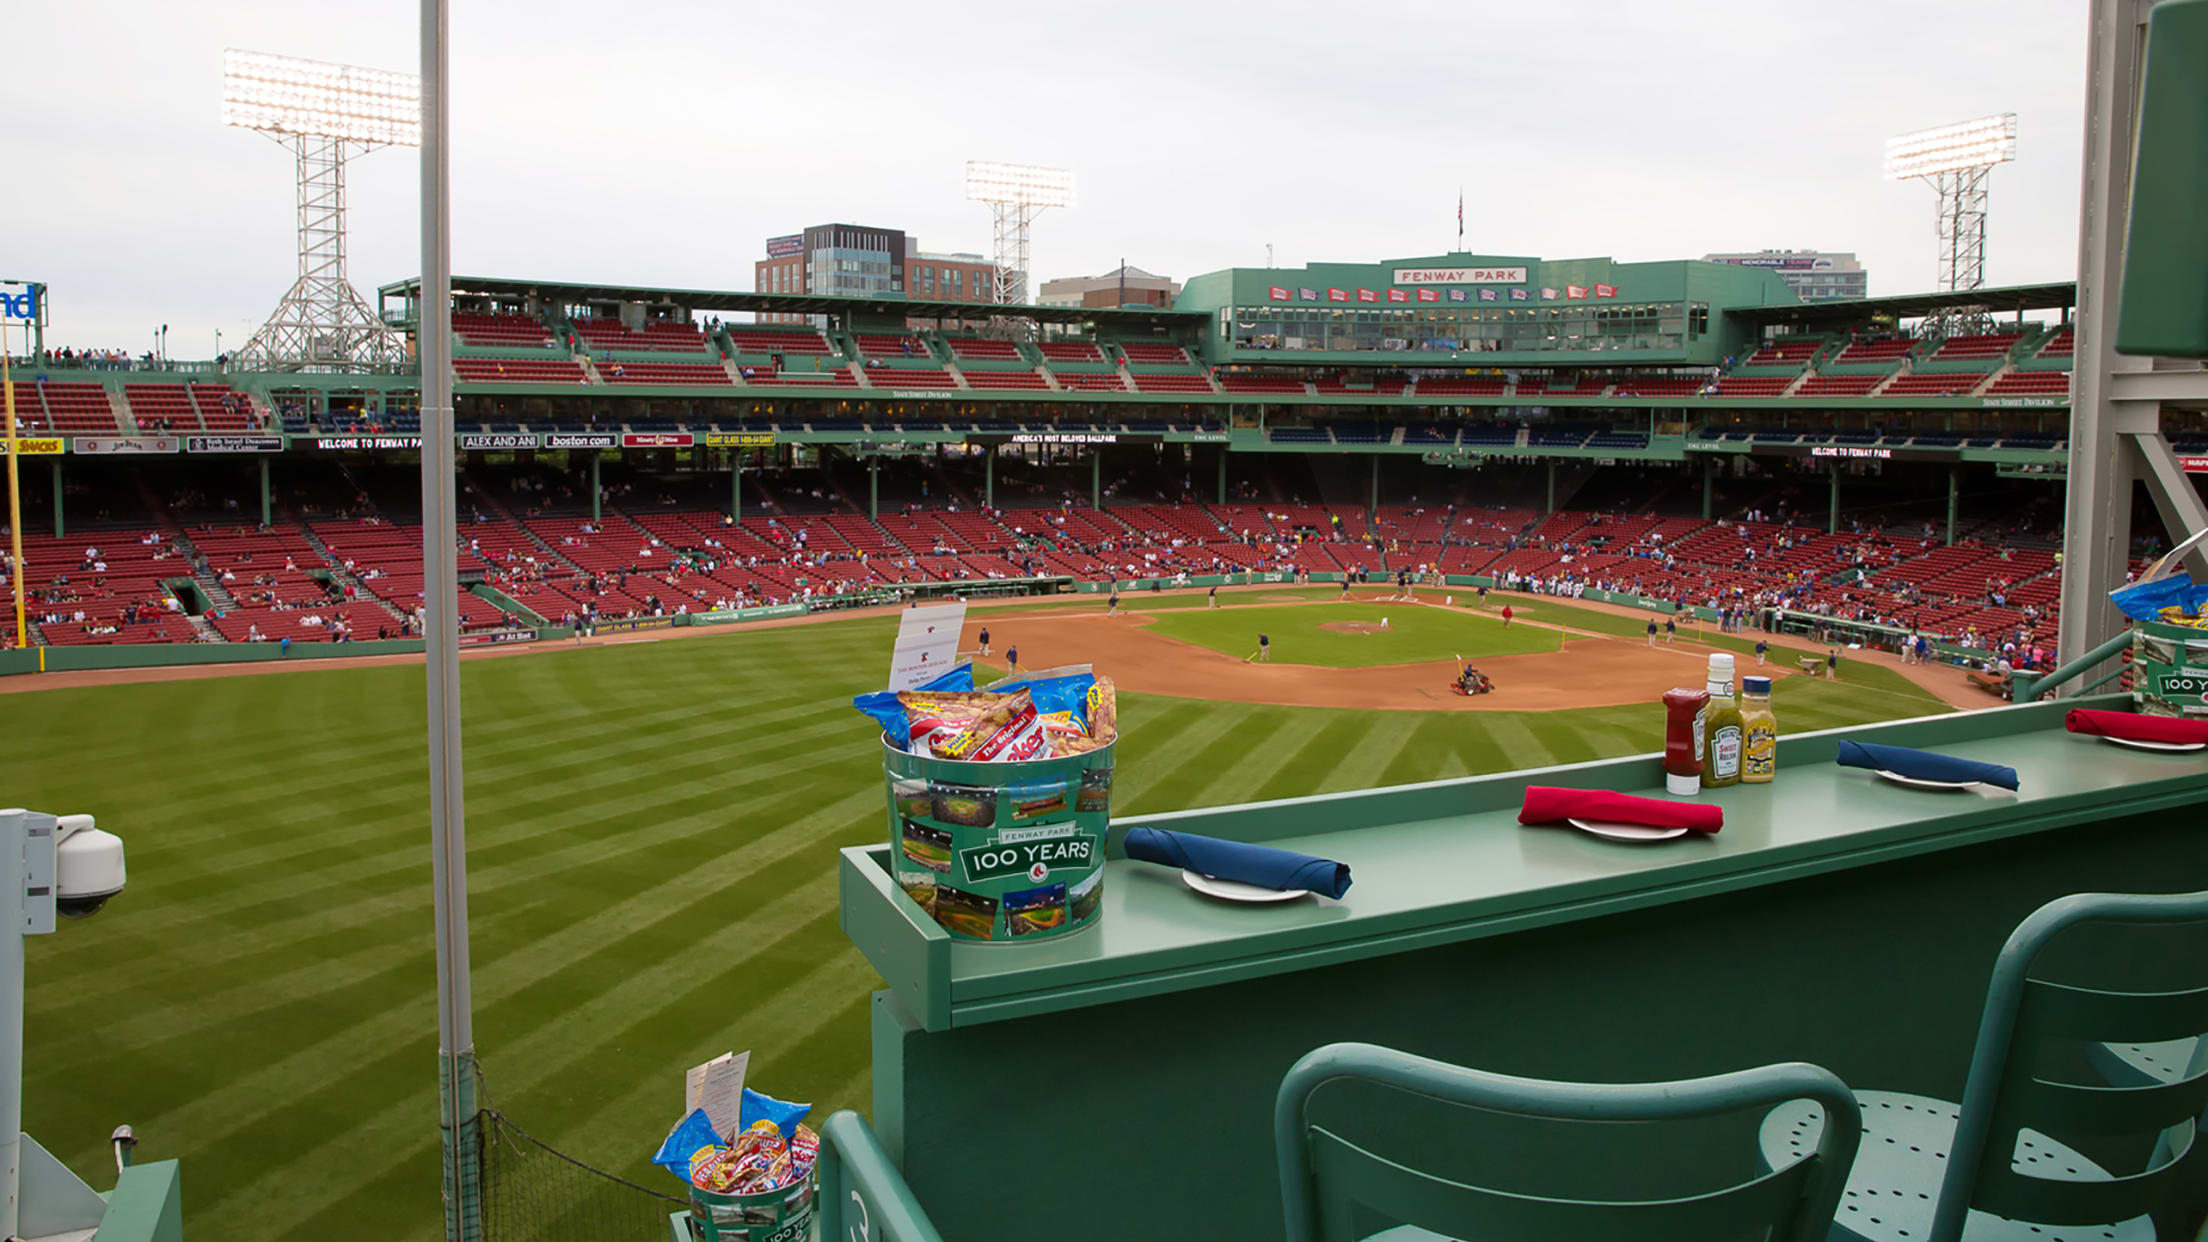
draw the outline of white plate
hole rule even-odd
[[[1943,781],[1905,776],[1891,771],[1880,769],[1876,774],[1897,783],[1918,788],[1952,790],[1971,789],[1982,783],[1977,781]]]
[[[1309,890],[1277,890],[1235,881],[1208,876],[1189,869],[1184,869],[1181,876],[1190,888],[1206,895],[1226,900],[1249,903],[1267,903],[1291,900],[1309,895]]]
[[[2142,750],[2172,752],[2196,752],[2208,748],[2208,743],[2190,743],[2168,742],[2145,739],[2133,739],[2102,735],[2101,740],[2118,745]]]
[[[1685,835],[1689,830],[1683,826],[1659,827],[1619,822],[1587,819],[1572,817],[1567,820],[1572,826],[1595,835],[1618,841],[1643,842],[1672,839]]]

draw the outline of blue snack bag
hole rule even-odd
[[[1087,728],[1086,696],[1095,679],[1090,666],[1079,665],[1041,671],[998,683],[987,688],[991,693],[1008,693],[1021,689],[1029,691],[1037,713],[1044,716],[1067,711],[1074,721]]]
[[[909,721],[895,691],[884,690],[856,696],[852,701],[853,707],[875,719],[886,734],[896,741],[901,750],[906,747],[909,737]],[[973,689],[972,666],[970,662],[953,668],[917,689],[931,691],[965,692]]]
[[[705,1111],[699,1108],[682,1119],[666,1138],[651,1162],[669,1170],[687,1183],[691,1177],[690,1169],[693,1156],[702,1150],[723,1146],[722,1140],[715,1132]],[[750,1104],[747,1092],[746,1107]]]
[[[739,1133],[747,1132],[760,1121],[772,1122],[785,1140],[793,1136],[797,1125],[810,1111],[811,1104],[782,1102],[746,1087],[742,1097],[738,1129]]]

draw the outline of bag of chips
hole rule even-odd
[[[677,1176],[687,1179],[693,1177],[693,1161],[700,1155],[721,1150],[722,1144],[705,1111],[699,1108],[681,1120],[664,1141],[651,1161]]]

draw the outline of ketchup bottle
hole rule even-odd
[[[1667,793],[1677,796],[1691,796],[1700,793],[1703,762],[1705,714],[1710,698],[1708,690],[1682,687],[1669,690],[1661,697],[1666,710],[1665,746],[1663,760]]]

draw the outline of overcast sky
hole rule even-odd
[[[1078,207],[1044,215],[1033,236],[1037,278],[1095,273],[1125,260],[1174,277],[1264,262],[1269,243],[1280,266],[1432,254],[1454,247],[1457,192],[1464,187],[1467,250],[1491,254],[1657,260],[1768,246],[1858,251],[1875,294],[1930,290],[1936,260],[1931,189],[1879,178],[1885,136],[2010,109],[2020,114],[2019,160],[1994,173],[1986,274],[1993,285],[2074,277],[2086,15],[2080,0],[1862,0],[1844,5],[1616,0],[1343,3],[800,3],[453,0],[454,264],[464,274],[747,290],[765,237],[832,220],[906,229],[928,250],[987,250],[987,209],[961,200],[967,158],[1071,166],[1079,175]],[[418,7],[400,0],[227,0],[223,3],[8,3],[7,192],[0,275],[52,283],[51,345],[146,347],[165,321],[174,357],[203,357],[243,342],[295,276],[291,161],[267,138],[219,124],[221,50],[231,46],[414,71]],[[387,149],[351,167],[351,271],[361,291],[416,273],[416,152]]]

